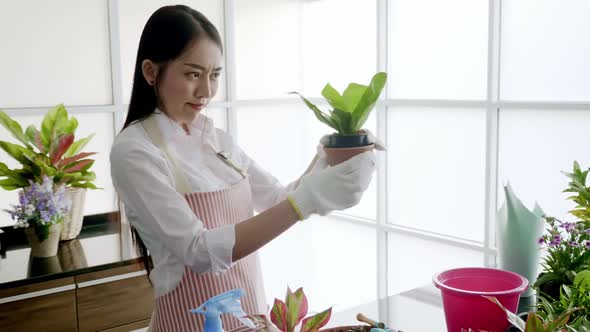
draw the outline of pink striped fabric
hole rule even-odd
[[[246,314],[265,314],[266,308],[264,301],[264,292],[257,254],[253,254],[234,263],[230,269],[221,275],[217,275],[210,273],[198,274],[186,267],[183,277],[177,287],[171,292],[157,298],[155,302],[155,309],[151,324],[150,331],[203,331],[203,319],[202,315],[190,313],[189,310],[197,307],[211,297],[234,288],[242,288],[246,291],[246,295],[241,301]],[[185,198],[194,212],[203,222],[206,228],[210,229],[240,222],[252,216],[253,212],[250,186],[247,178],[231,187],[223,190],[211,192],[201,192],[186,194]],[[223,327],[227,331],[239,328],[243,325],[231,315],[222,315]]]

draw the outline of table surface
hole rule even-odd
[[[139,261],[133,247],[128,227],[121,227],[119,212],[108,213],[85,216],[81,232],[79,236],[73,240],[60,242],[57,256],[46,258],[35,258],[30,256],[30,249],[22,228],[3,227],[0,236],[0,289],[6,289],[85,273],[92,272],[135,263]]]
[[[446,327],[441,295],[439,290],[432,285],[426,285],[421,287],[398,294],[390,296],[384,299],[363,304],[340,312],[334,313],[327,327],[354,325],[362,324],[356,320],[357,313],[362,313],[366,316],[376,320],[380,317],[387,327],[400,331],[407,332],[439,332],[446,331]]]

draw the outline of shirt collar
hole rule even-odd
[[[187,136],[183,128],[176,122],[171,119],[163,112],[160,109],[156,108],[154,115],[161,130],[162,130],[164,137],[169,139],[178,136]],[[213,133],[213,127],[214,129],[213,121],[208,117],[199,112],[190,125],[191,136],[201,136],[204,141],[208,141]]]

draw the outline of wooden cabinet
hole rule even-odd
[[[153,308],[153,295],[151,286],[141,267],[134,265],[77,276],[76,281],[78,286],[77,293],[78,327],[80,332],[95,331],[100,331],[139,321],[150,320]]]
[[[18,287],[4,290],[0,290],[0,331],[12,331],[16,332],[43,331],[51,332],[72,331],[77,331],[76,306],[76,299],[74,277],[59,279],[27,286]]]
[[[153,308],[153,295],[152,288],[140,264],[134,264],[40,283],[8,289],[0,290],[0,331],[98,331],[111,332],[130,331],[148,326]]]

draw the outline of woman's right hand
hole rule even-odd
[[[342,163],[307,175],[302,178],[298,187],[288,198],[301,220],[306,219],[312,214],[325,215],[335,210],[343,210],[358,204],[364,192],[370,184],[375,168],[375,154],[371,150],[360,154]]]

